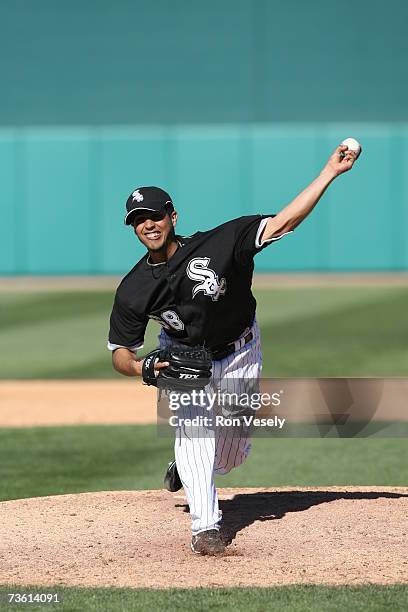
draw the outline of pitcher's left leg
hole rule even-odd
[[[250,432],[246,425],[242,422],[241,426],[218,428],[216,432],[215,470],[215,474],[225,474],[230,472],[233,468],[237,467],[243,463],[249,455],[251,449]]]

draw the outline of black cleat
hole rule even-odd
[[[183,486],[177,470],[176,461],[173,461],[169,463],[164,479],[164,485],[167,490],[171,492],[176,492],[180,490]]]
[[[224,554],[226,546],[222,538],[218,529],[211,529],[198,533],[197,535],[193,535],[191,545],[192,551],[196,554],[214,556]]]

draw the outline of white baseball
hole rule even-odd
[[[357,155],[357,159],[360,154],[362,149],[362,148],[359,142],[355,139],[351,137],[349,137],[342,141],[341,145],[343,145],[347,146],[349,150],[354,151]]]

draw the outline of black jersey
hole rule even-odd
[[[152,264],[147,253],[124,278],[117,289],[110,321],[109,348],[125,347],[135,350],[143,345],[145,330],[149,319],[157,320],[164,328],[168,335],[187,345],[205,344],[210,349],[218,348],[237,339],[245,329],[251,325],[255,315],[256,302],[251,291],[251,285],[254,265],[253,256],[276,238],[260,243],[259,237],[270,215],[253,215],[231,220],[211,230],[197,233],[189,237],[177,236],[179,247],[168,262]]]

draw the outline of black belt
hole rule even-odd
[[[223,347],[217,347],[211,351],[212,353],[213,360],[217,361],[225,358],[244,347],[248,343],[253,339],[253,334],[251,330],[244,336],[238,340],[227,345]]]

